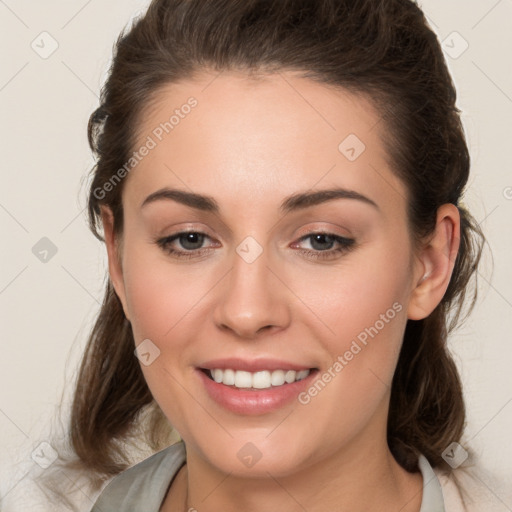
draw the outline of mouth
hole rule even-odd
[[[265,370],[261,370],[253,372],[228,368],[198,368],[208,378],[218,384],[222,384],[231,388],[256,391],[265,390],[286,386],[305,379],[313,373],[318,371],[318,368],[306,368],[298,370],[285,369]]]
[[[208,397],[222,408],[238,415],[248,416],[269,414],[277,411],[286,406],[291,405],[306,388],[312,384],[319,374],[319,368],[272,358],[225,358],[202,363],[196,370],[200,382]]]

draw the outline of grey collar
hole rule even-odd
[[[444,500],[440,483],[430,464],[424,455],[420,454],[418,460],[418,465],[423,477],[423,495],[421,505],[420,512],[445,512]]]

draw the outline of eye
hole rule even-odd
[[[207,234],[195,231],[187,231],[185,232],[180,232],[173,235],[156,240],[156,244],[166,252],[177,258],[193,258],[202,256],[205,252],[210,252],[211,248],[202,248],[205,239],[211,239]],[[182,249],[176,246],[180,245]]]
[[[292,248],[298,248],[300,253],[309,258],[316,259],[333,259],[350,250],[355,245],[355,240],[331,233],[323,232],[314,232],[306,235],[300,238],[298,242],[292,244]],[[206,240],[212,240],[207,234],[196,231],[181,232],[156,240],[155,243],[164,251],[174,257],[179,258],[191,259],[200,257],[212,251],[214,247],[220,247],[219,243],[215,242],[209,247],[202,247]],[[311,248],[303,248],[297,247],[300,243],[308,240]]]
[[[300,242],[309,241],[310,249],[299,249],[301,253],[310,258],[317,259],[332,259],[352,249],[355,243],[355,240],[331,233],[323,232],[316,232],[304,236],[296,243],[292,247],[297,246]]]

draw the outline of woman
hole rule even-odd
[[[465,489],[456,484],[471,451],[461,443],[466,418],[459,374],[446,346],[448,332],[458,323],[480,255],[484,235],[460,201],[469,174],[469,157],[452,83],[438,42],[417,5],[409,0],[308,0],[258,1],[154,0],[145,15],[118,39],[114,61],[98,107],[89,120],[89,141],[98,158],[88,198],[92,231],[107,244],[110,272],[104,303],[90,339],[79,374],[71,420],[71,441],[82,468],[113,479],[95,502],[92,511],[344,510],[413,512],[471,510],[473,483]],[[126,448],[140,429],[158,453],[127,470]],[[171,424],[182,440],[168,447]]]

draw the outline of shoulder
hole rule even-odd
[[[127,511],[136,504],[143,504],[147,511],[153,508],[157,511],[172,479],[186,460],[186,451],[184,443],[180,441],[154,454],[122,472],[112,479],[100,494],[91,512],[120,512]]]
[[[508,491],[506,484],[484,470],[473,467],[460,467],[451,471],[434,467],[434,472],[438,479],[442,489],[446,512],[509,512],[512,497],[510,493],[510,481]]]
[[[139,460],[145,456],[143,460],[106,481],[84,469],[70,469],[66,463],[67,457],[58,458],[49,468],[44,469],[33,462],[30,456],[30,451],[20,450],[25,456],[14,467],[8,467],[5,472],[0,466],[0,512],[46,512],[50,510],[54,512],[133,512],[132,503],[144,503],[139,509],[150,512],[151,508],[157,511],[160,505],[158,501],[160,496],[164,497],[169,484],[187,458],[184,442],[178,442],[156,453],[142,455],[143,451],[133,450],[131,460]],[[58,448],[59,455],[67,454],[65,447],[59,445],[54,441],[52,445]],[[4,477],[8,469],[8,479]]]

